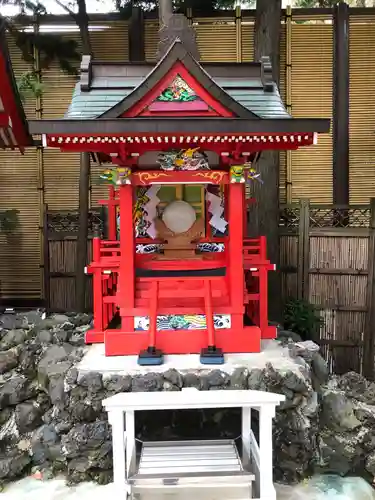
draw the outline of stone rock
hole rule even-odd
[[[47,330],[52,330],[56,328],[60,328],[64,325],[69,324],[71,324],[70,319],[68,316],[61,314],[56,314],[48,317],[43,318],[35,324],[35,329],[36,331]]]
[[[7,407],[0,411],[0,427],[1,427],[10,419],[13,412],[13,409],[9,407]]]
[[[73,349],[68,343],[63,345],[53,345],[46,350],[40,361],[38,365],[38,373],[42,374],[46,372],[48,367],[61,361],[65,361],[71,353]]]
[[[85,338],[84,333],[75,331],[75,333],[74,331],[70,337],[69,342],[69,343],[74,346],[84,346],[85,344]]]
[[[76,384],[78,377],[79,374],[77,368],[76,369],[73,365],[71,368],[69,368],[65,375],[64,383],[66,387],[70,388],[74,386]]]
[[[113,473],[112,466],[111,468],[107,470],[95,469],[90,470],[89,473],[90,480],[95,482],[100,485],[106,485],[113,482]]]
[[[20,376],[16,375],[11,378],[4,383],[0,387],[0,410],[8,406],[13,406],[18,404],[26,400],[36,396],[38,391],[37,386],[24,376]]]
[[[36,338],[38,342],[48,344],[52,343],[53,339],[53,335],[51,331],[49,330],[41,330],[37,333],[37,337]]]
[[[346,475],[351,471],[357,469],[363,459],[362,444],[368,437],[368,430],[361,432],[351,431],[353,432],[333,432],[328,429],[320,430],[318,439],[319,459],[319,465],[330,472],[341,475]]]
[[[312,354],[311,365],[312,371],[316,381],[321,385],[326,384],[328,380],[329,376],[329,371],[328,366],[326,362],[322,356],[317,352]]]
[[[287,410],[278,410],[276,416],[274,426],[275,456],[274,460],[275,472],[275,477],[278,481],[290,484],[299,482],[311,472],[311,465],[315,457],[316,451],[316,430],[312,421],[304,416],[299,408],[294,408]]]
[[[20,404],[16,406],[15,413],[15,419],[18,430],[21,434],[26,433],[33,430],[42,424],[42,416],[44,412],[42,407],[35,402],[29,401]]]
[[[230,376],[230,385],[231,389],[238,390],[244,390],[248,389],[248,379],[249,373],[247,369],[245,368],[236,368]]]
[[[319,405],[318,394],[317,392],[313,391],[306,397],[304,403],[302,404],[301,411],[304,416],[309,418],[312,417],[316,417],[318,414],[320,407]]]
[[[72,332],[71,330],[64,328],[62,328],[55,331],[54,331],[53,335],[53,339],[57,344],[61,344],[69,342]],[[73,328],[73,325],[69,324],[67,325]]]
[[[247,382],[248,382],[248,388],[251,390],[267,390],[266,375],[265,369],[256,368],[252,370],[251,370],[249,374]]]
[[[0,374],[7,372],[16,367],[18,363],[18,353],[16,349],[8,349],[10,350],[2,351],[0,353]]]
[[[375,406],[375,383],[369,383],[366,391],[364,395],[364,398],[367,403],[372,405]]]
[[[291,357],[295,358],[300,357],[310,363],[314,354],[319,352],[319,346],[314,342],[310,340],[305,340],[307,341],[303,341],[295,343],[289,343],[288,346]]]
[[[118,375],[114,375],[104,380],[104,387],[106,391],[112,394],[116,394],[122,392],[129,392],[132,387],[132,378],[130,375],[122,376]]]
[[[279,339],[285,341],[302,342],[302,337],[296,333],[292,331],[280,329],[278,329],[277,332],[277,339]]]
[[[309,386],[308,382],[300,373],[292,371],[288,371],[283,379],[283,385],[288,389],[294,392],[303,394],[307,394],[311,390],[311,386]]]
[[[49,376],[48,393],[52,404],[58,407],[65,407],[67,397],[65,393],[64,379],[65,371],[61,374],[52,374]]]
[[[372,452],[367,458],[366,460],[365,467],[368,473],[369,472],[375,479],[375,452]]]
[[[76,364],[80,362],[83,357],[86,351],[86,348],[75,347],[69,356],[69,360],[73,363]]]
[[[102,376],[100,373],[96,372],[90,372],[89,374],[85,374],[84,376],[79,379],[79,385],[83,387],[87,388],[88,391],[91,392],[95,393],[101,391],[103,388],[103,381]]]
[[[92,320],[92,315],[91,315],[84,313],[80,313],[68,318],[70,319],[69,320],[76,328],[77,329],[84,326],[90,326],[90,324]]]
[[[71,368],[73,363],[69,359],[64,361],[59,361],[55,363],[51,363],[46,366],[41,367],[39,363],[38,370],[38,374],[39,382],[44,386],[48,387],[49,382],[53,379],[56,381],[57,379],[61,379],[64,384],[64,378],[66,374]]]
[[[274,425],[274,462],[275,478],[280,481],[293,482],[302,480],[316,470],[324,472],[335,471],[339,473],[357,472],[374,476],[375,461],[375,385],[357,374],[350,373],[340,377],[329,376],[327,365],[313,342],[304,342],[292,332],[279,331],[279,342],[284,346],[283,355],[288,354],[295,367],[281,369],[270,363],[261,368],[237,367],[229,375],[219,369],[197,371],[183,374],[174,368],[162,373],[103,377],[95,372],[79,375],[76,365],[87,349],[83,348],[84,336],[93,317],[71,313],[44,318],[40,311],[15,316],[8,323],[9,329],[0,331],[0,337],[7,340],[7,346],[15,344],[18,329],[25,333],[22,346],[10,347],[0,354],[0,426],[0,468],[22,469],[21,474],[36,466],[39,473],[66,473],[70,484],[91,479],[104,484],[112,479],[111,432],[102,403],[103,399],[118,392],[139,391],[177,391],[184,387],[194,387],[200,390],[256,389],[284,394],[287,400],[277,409]],[[238,434],[238,411],[225,409],[200,412],[160,412],[157,420],[153,414],[141,414],[137,423],[137,436],[141,439],[162,439],[235,438]],[[252,425],[256,438],[259,432],[256,411],[252,415]],[[11,458],[16,465],[1,461]]]
[[[166,380],[163,383],[163,391],[170,392],[176,391],[180,391],[181,389],[177,386]]]
[[[360,401],[367,401],[367,393],[369,386],[368,382],[363,376],[357,373],[353,372],[348,372],[337,379],[337,385],[338,389],[344,391],[347,396],[353,398],[357,399]]]
[[[327,390],[322,396],[322,414],[321,416],[322,420],[327,427],[341,432],[344,430],[353,430],[361,426],[361,422],[356,417],[354,413],[354,405],[346,396],[343,392],[335,392]]]
[[[1,327],[5,330],[9,330],[26,328],[28,325],[27,317],[26,319],[23,315],[15,314],[4,314],[0,315],[0,327]]]
[[[219,370],[214,370],[210,372],[204,377],[207,383],[208,387],[208,388],[217,387],[222,387],[227,386],[230,380],[230,378],[228,374]]]
[[[111,444],[111,431],[108,422],[102,421],[97,421],[93,423],[83,424],[74,426],[66,435],[62,436],[62,452],[65,457],[71,459],[79,457],[84,453],[90,452],[94,450],[99,450],[110,441]],[[112,448],[108,448],[108,453]]]
[[[112,467],[112,456],[111,458],[112,446],[111,441],[107,441],[103,443],[103,444],[96,448],[85,451],[84,455],[72,459],[69,463],[68,467],[68,471],[73,470],[82,473],[86,472],[93,468],[104,469],[108,469]]]
[[[17,317],[22,321],[25,326],[38,326],[44,320],[46,316],[45,312],[41,309],[36,309],[38,310],[33,310],[17,314]]]
[[[102,400],[104,397],[104,393],[93,393],[81,386],[76,386],[71,389],[69,398],[68,407],[70,418],[75,422],[91,422],[99,418],[102,412]]]
[[[36,365],[38,357],[38,346],[34,344],[28,345],[23,347],[19,355],[19,360],[17,368],[17,371],[21,373],[30,379],[35,379],[37,374]]]
[[[49,319],[50,321],[54,323],[54,325],[63,325],[68,323],[72,324],[71,322],[71,318],[64,314],[53,314]]]
[[[132,380],[132,392],[151,392],[158,391],[162,390],[163,386],[163,376],[158,373],[148,373],[144,375],[139,375],[135,376]]]
[[[0,456],[0,480],[8,480],[16,478],[20,476],[29,465],[31,461],[31,458],[27,452],[16,450],[18,449],[11,449],[13,450],[8,450],[6,454]]]
[[[42,464],[49,462],[59,461],[61,462],[65,460],[62,455],[61,450],[60,439],[53,425],[41,425],[33,434],[31,440],[31,453],[33,464]]]
[[[165,380],[166,380],[179,389],[183,388],[183,378],[181,374],[175,369],[168,369],[163,375]]]
[[[183,377],[183,387],[193,387],[198,389],[199,391],[201,388],[201,380],[197,374],[195,373],[186,373]]]
[[[27,334],[26,330],[20,329],[12,329],[14,330],[9,330],[1,340],[0,345],[0,350],[6,350],[17,346],[21,344],[25,341]]]
[[[371,405],[367,405],[364,403],[358,402],[355,407],[354,409],[354,413],[356,417],[363,425],[368,425],[371,427],[375,427],[375,406]]]

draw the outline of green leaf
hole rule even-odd
[[[309,339],[316,338],[324,322],[315,306],[311,304],[307,301],[302,299],[289,299],[286,303],[284,308],[283,319],[284,327],[288,330],[290,330],[300,335],[304,339]]]

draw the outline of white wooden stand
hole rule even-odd
[[[272,422],[276,406],[286,399],[282,395],[258,391],[200,391],[190,387],[179,392],[127,393],[120,393],[103,401],[112,428],[114,481],[118,499],[132,498],[137,492],[143,498],[155,498],[157,490],[178,490],[182,493],[191,489],[216,488],[245,488],[248,493],[246,497],[261,500],[276,500],[273,478]],[[240,449],[233,440],[210,440],[167,442],[153,442],[143,443],[140,450],[136,451],[135,426],[135,412],[140,411],[222,408],[237,408],[242,408],[242,445]],[[251,410],[259,411],[259,446],[251,428]]]

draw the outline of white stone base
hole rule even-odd
[[[105,374],[128,374],[133,375],[154,372],[162,373],[172,368],[182,372],[195,371],[219,369],[226,373],[231,374],[237,367],[243,367],[251,369],[258,368],[264,368],[269,361],[275,368],[289,370],[296,370],[296,366],[295,361],[290,358],[288,349],[283,347],[276,341],[262,341],[262,353],[251,353],[229,354],[225,355],[225,363],[221,365],[204,365],[200,363],[200,357],[198,354],[180,355],[165,355],[163,364],[158,366],[140,366],[137,364],[138,356],[113,356],[105,357],[104,344],[96,344],[89,347],[88,351],[77,367],[80,373],[95,371]]]

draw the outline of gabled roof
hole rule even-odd
[[[25,114],[16,83],[11,63],[5,35],[5,27],[4,20],[0,17],[0,149],[9,148],[13,149],[16,148],[23,150],[24,147],[32,145],[33,141],[29,133]]]
[[[176,39],[166,54],[138,86],[118,103],[108,110],[103,113],[100,117],[106,119],[117,118],[127,113],[135,106],[146,98],[148,94],[152,93],[166,77],[171,74],[178,63],[181,63],[181,66],[212,98],[223,106],[234,117],[248,119],[259,119],[259,116],[243,106],[220,87],[191,55],[187,51],[179,39]]]
[[[87,56],[83,58],[81,69],[81,81],[76,84],[71,103],[64,118],[73,119],[116,118],[125,112],[155,86],[162,76],[168,73],[175,63],[179,61],[196,77],[199,83],[239,117],[254,119],[292,118],[287,112],[280,96],[277,86],[271,81],[267,74],[267,61],[252,63],[199,64],[186,51],[180,42],[176,42],[158,65],[146,64],[101,63],[93,61]]]
[[[309,134],[330,132],[330,119],[294,119],[287,112],[280,96],[277,86],[272,79],[272,70],[268,57],[257,63],[200,64],[189,54],[180,41],[176,40],[161,61],[156,65],[133,63],[103,63],[92,61],[88,55],[83,57],[81,67],[81,78],[75,89],[71,104],[63,119],[29,121],[32,134],[60,135],[88,135],[92,136],[118,134],[130,135],[167,134],[179,133],[184,134],[206,133],[211,134]],[[195,85],[226,112],[208,115],[174,114],[156,114],[139,112],[151,104],[168,79],[176,75],[177,67],[182,69]]]

